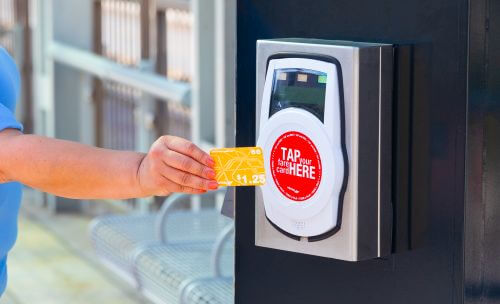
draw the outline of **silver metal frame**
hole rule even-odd
[[[342,209],[342,222],[339,232],[324,240],[313,242],[293,240],[275,229],[266,218],[261,190],[256,190],[256,245],[277,249],[351,261],[357,261],[386,255],[390,253],[392,233],[391,173],[392,69],[392,45],[343,41],[333,41],[309,39],[277,39],[258,41],[257,52],[256,133],[258,138],[260,122],[260,107],[268,60],[271,55],[282,53],[290,53],[329,56],[339,60],[342,70],[345,112],[346,145],[349,162],[349,176]],[[360,168],[360,154],[376,159],[376,169]],[[377,138],[376,143],[364,140],[371,131]],[[371,191],[375,196],[367,199],[364,191]],[[366,112],[368,108],[372,112],[367,116]]]

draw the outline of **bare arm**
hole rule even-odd
[[[0,131],[0,182],[17,181],[35,188],[63,197],[88,199],[107,198],[121,199],[154,195],[166,195],[173,192],[201,193],[218,187],[214,180],[213,160],[193,144],[180,138],[167,136],[161,137],[152,147],[148,154],[109,150],[92,147],[73,142],[54,139],[33,135],[24,135],[14,130]]]

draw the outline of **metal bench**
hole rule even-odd
[[[101,262],[133,286],[137,286],[137,280],[134,273],[134,252],[151,243],[158,244],[167,244],[167,230],[168,232],[168,242],[172,244],[203,243],[213,244],[218,234],[232,221],[222,216],[215,208],[195,211],[175,209],[179,204],[187,202],[191,196],[184,194],[174,194],[167,198],[161,209],[158,213],[146,215],[116,215],[102,216],[95,219],[90,226],[90,234],[92,243]]]
[[[234,304],[234,277],[226,276],[224,273],[224,264],[222,251],[222,247],[218,246],[212,256],[212,276],[193,280],[189,284],[185,284],[180,296],[182,304]]]
[[[135,257],[136,275],[138,279],[140,291],[148,298],[155,303],[172,304],[177,303],[181,303],[181,294],[185,288],[201,278],[212,277],[214,272],[219,273],[230,280],[234,275],[234,224],[230,223],[221,233],[215,243],[208,242],[175,244],[150,244],[137,252]],[[230,288],[220,292],[227,292],[226,298],[231,296],[231,290]]]
[[[211,278],[201,279],[194,281],[183,290],[181,298],[183,304],[234,304],[234,279],[230,277],[220,277],[218,278]]]

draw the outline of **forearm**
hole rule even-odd
[[[109,150],[92,147],[72,142],[31,135],[18,135],[9,137],[8,144],[0,148],[0,170],[6,180],[17,181],[29,186],[63,197],[86,199],[109,198],[117,199],[146,196],[140,186],[137,172],[145,154]]]

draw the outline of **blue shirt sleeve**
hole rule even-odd
[[[7,129],[15,129],[23,131],[22,130],[22,126],[15,118],[13,113],[7,108],[2,104],[0,102],[0,131]]]
[[[4,49],[0,47],[0,131],[10,128],[22,130],[22,126],[15,118],[14,114],[16,102],[19,96],[20,84],[20,77],[19,72],[14,61]]]
[[[17,234],[17,221],[18,213],[22,192],[20,183],[4,183],[0,185],[0,288],[0,298],[5,289],[7,278],[6,260],[8,251],[13,247]],[[16,106],[16,102],[19,96],[20,86],[20,75],[13,59],[7,53],[4,49],[0,47],[0,131],[11,128],[14,129],[22,130],[21,124],[16,120],[14,114]]]

